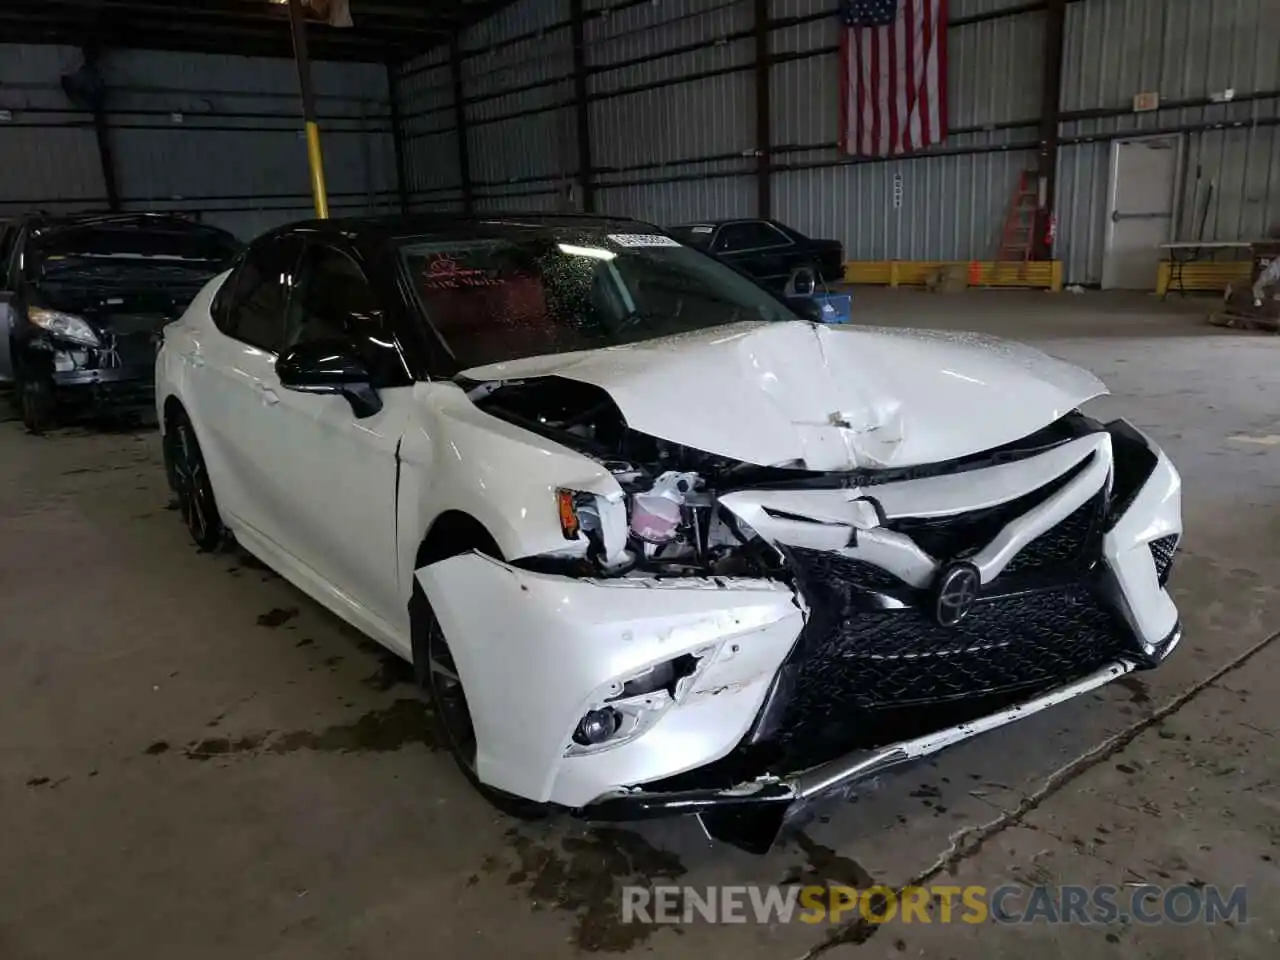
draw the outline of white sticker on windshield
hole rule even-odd
[[[662,235],[628,234],[609,234],[608,238],[620,246],[636,248],[641,247],[677,247],[681,245],[672,238]]]

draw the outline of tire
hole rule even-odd
[[[23,423],[28,432],[33,435],[42,435],[55,424],[55,405],[52,380],[48,377],[37,374],[31,377],[23,376],[16,385],[16,391]]]
[[[214,494],[200,447],[190,420],[184,411],[178,410],[169,417],[165,434],[165,458],[184,523],[197,547],[202,551],[216,551],[227,540],[227,532],[221,520]]]
[[[530,800],[490,787],[479,780],[475,765],[476,743],[465,694],[440,624],[416,579],[411,614],[415,676],[432,709],[438,737],[447,747],[463,776],[480,795],[499,811],[521,820],[534,821],[546,818],[551,811],[550,805]]]

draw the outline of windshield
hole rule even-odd
[[[543,229],[501,238],[412,241],[401,247],[401,257],[426,314],[462,369],[507,360],[623,344],[742,321],[773,321],[798,319],[781,302],[732,269],[662,234],[587,232],[565,229]]]
[[[33,277],[64,277],[70,272],[100,276],[134,275],[140,272],[190,278],[221,272],[239,252],[240,245],[232,235],[216,228],[179,221],[132,221],[54,225],[33,233],[28,256],[28,267]]]

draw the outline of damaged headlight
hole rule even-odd
[[[627,511],[624,493],[604,495],[561,488],[556,490],[556,501],[562,535],[568,540],[576,540],[582,535],[588,542],[588,557],[599,566],[603,572],[612,572],[630,565],[632,555],[626,550],[627,536]]]
[[[82,318],[76,315],[36,306],[31,306],[28,311],[28,318],[33,325],[63,340],[94,347],[100,346],[99,338],[90,325]]]
[[[564,755],[577,756],[612,748],[635,739],[651,728],[671,706],[680,701],[704,669],[715,657],[718,645],[709,645],[612,681],[592,693],[591,705],[579,721]]]

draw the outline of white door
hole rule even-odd
[[[398,447],[414,411],[412,380],[401,358],[383,308],[359,266],[345,252],[314,242],[304,255],[289,305],[281,356],[303,342],[347,352],[360,359],[381,402],[380,411],[359,417],[346,397],[295,391],[282,385],[273,365],[257,372],[265,407],[249,426],[259,458],[257,499],[270,519],[268,535],[330,593],[330,601],[374,635],[407,636],[407,596],[398,582],[397,533]]]
[[[1175,209],[1175,189],[1181,142],[1177,136],[1120,139],[1113,143],[1102,287],[1108,289],[1154,290],[1161,256],[1159,245],[1172,240]]]
[[[303,241],[287,235],[255,246],[228,280],[210,308],[216,329],[195,340],[183,358],[188,368],[188,405],[221,510],[233,527],[244,526],[275,541],[278,532],[267,493],[269,451],[262,448],[261,421],[270,408],[266,381],[274,375],[274,363],[285,336],[285,313]]]

